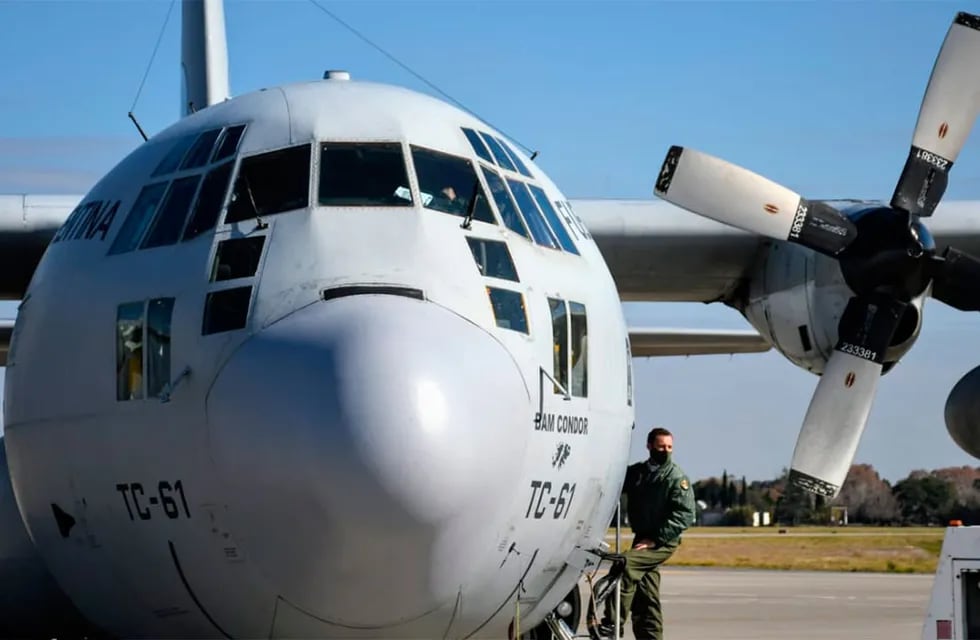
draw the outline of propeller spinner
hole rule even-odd
[[[671,146],[656,182],[655,195],[695,213],[770,238],[798,243],[839,261],[844,278],[854,292],[838,324],[838,342],[813,395],[798,438],[791,466],[790,481],[814,493],[835,497],[847,475],[867,421],[881,374],[884,354],[911,299],[921,294],[932,283],[931,296],[961,311],[980,311],[980,261],[950,246],[939,256],[919,218],[931,216],[946,190],[948,175],[980,111],[980,75],[973,69],[980,60],[980,17],[960,12],[954,20],[940,50],[923,99],[910,151],[890,204],[855,222],[827,203],[808,200],[767,178],[694,149]]]

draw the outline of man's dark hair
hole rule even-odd
[[[668,436],[672,437],[672,434],[668,429],[658,427],[651,430],[648,435],[647,440],[648,443],[653,443],[657,436]]]

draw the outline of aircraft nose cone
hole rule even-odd
[[[394,295],[356,295],[310,305],[263,330],[241,346],[220,373],[208,398],[208,420],[215,463],[230,491],[229,510],[234,536],[284,601],[314,616],[337,624],[382,626],[412,620],[453,601],[497,544],[518,492],[517,480],[533,419],[528,392],[517,364],[499,342],[485,331],[437,304]]]

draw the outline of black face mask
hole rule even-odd
[[[650,452],[650,460],[656,464],[660,465],[664,464],[669,461],[670,457],[670,452],[664,451],[659,451],[655,450]]]

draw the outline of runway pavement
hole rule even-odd
[[[723,569],[670,568],[662,571],[662,600],[665,616],[665,640],[845,640],[911,640],[919,638],[933,583],[933,575],[916,575],[774,571]],[[628,624],[626,638],[634,639]],[[579,630],[579,636],[586,634],[584,623]]]

